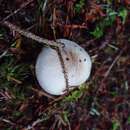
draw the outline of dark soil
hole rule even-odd
[[[130,130],[130,0],[72,0],[54,0],[52,1],[48,0],[46,7],[43,12],[44,0],[34,0],[25,6],[27,0],[0,0],[0,129],[3,130]],[[66,95],[58,96],[53,96],[51,97],[45,93],[39,85],[36,79],[34,70],[35,66],[36,58],[43,46],[37,42],[22,36],[18,33],[10,29],[6,26],[2,24],[5,20],[10,22],[15,25],[19,26],[22,29],[27,30],[39,36],[50,40],[54,40],[58,38],[66,38],[75,41],[84,48],[90,55],[93,62],[92,72],[88,81],[79,88],[77,88]],[[19,10],[16,14],[12,13],[19,8]],[[7,17],[11,14],[11,17]]]

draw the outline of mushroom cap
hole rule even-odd
[[[36,76],[39,83],[42,88],[47,92],[54,95],[60,95],[65,93],[66,88],[66,84],[62,66],[58,54],[56,50],[48,47],[44,47],[40,53],[37,59],[36,64]],[[64,62],[65,68],[67,75],[68,79],[68,83],[70,87],[79,85],[86,81],[89,77],[91,71],[91,67],[92,65],[90,57],[86,51],[84,49],[74,42],[69,40],[63,39],[58,39],[57,42],[58,42],[65,45],[64,46],[60,48],[60,51]]]

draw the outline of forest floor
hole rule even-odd
[[[52,0],[54,1],[46,0],[0,0],[0,130],[130,130],[130,1],[128,0]],[[36,80],[35,71],[35,65],[36,59],[43,45],[27,37],[22,35],[9,27],[5,22],[9,22],[22,29],[33,33],[43,38],[50,40],[54,40],[58,38],[66,38],[75,41],[85,49],[90,55],[92,59],[92,71],[89,80],[78,88],[77,88],[66,95],[56,96],[49,95],[43,91]]]

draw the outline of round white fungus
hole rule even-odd
[[[66,88],[66,84],[65,77],[63,71],[62,65],[57,52],[56,50],[49,47],[44,47],[40,53],[37,59],[36,64],[36,76],[38,81],[40,85],[44,90],[50,94],[56,95],[60,95],[65,93]],[[66,72],[68,79],[68,83],[70,87],[77,86],[78,86],[86,81],[89,77],[91,71],[91,67],[92,65],[90,57],[86,51],[84,49],[74,42],[69,40],[63,39],[58,39],[57,42],[58,42],[64,46],[60,48],[60,50],[64,63]]]

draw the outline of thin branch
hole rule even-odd
[[[59,48],[55,51],[57,51],[59,59],[60,59],[61,67],[62,65],[62,70],[63,72],[66,85],[66,90],[68,94],[69,92],[69,88],[68,75],[66,70],[66,66],[64,62],[63,57],[61,53],[61,50]]]
[[[11,17],[16,14],[28,5],[32,2],[34,1],[32,0],[31,0],[27,1],[27,2],[22,4],[21,7],[16,10],[3,19],[2,18],[2,22],[1,20],[0,23],[2,23]]]
[[[44,121],[44,119],[38,119],[36,120],[32,123],[33,124],[26,126],[28,127],[23,128],[26,130],[31,130],[38,124]]]
[[[109,74],[115,64],[118,60],[122,54],[124,50],[123,48],[118,55],[116,57],[112,63],[107,71],[104,76],[106,78]]]
[[[7,119],[1,118],[0,119],[1,121],[11,125],[14,126],[16,124],[11,121]]]
[[[52,99],[56,99],[54,97],[50,95],[43,91],[37,90],[39,89],[32,88],[32,90],[38,94],[40,96],[45,96]]]
[[[43,18],[45,16],[45,12],[48,1],[49,0],[45,0],[44,3],[43,7],[42,8]]]
[[[8,50],[9,49],[5,50],[0,56],[0,60],[2,58],[7,54]]]
[[[8,21],[4,21],[2,24],[7,27],[11,29],[9,30],[13,30],[26,37],[36,41],[40,43],[48,45],[49,46],[60,47],[62,46],[56,43],[58,42],[56,42],[42,38],[41,37],[34,34],[28,31],[21,29],[17,26],[13,24]]]

